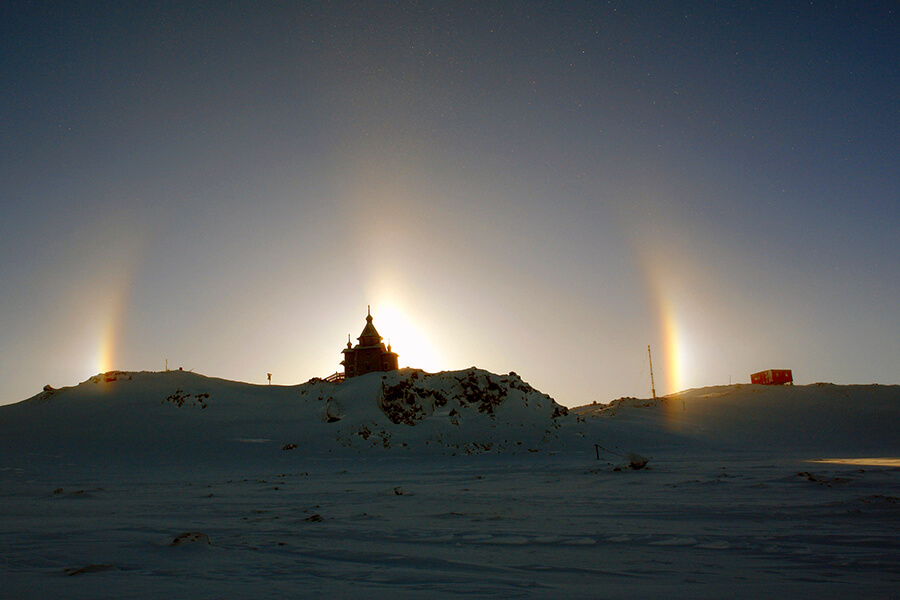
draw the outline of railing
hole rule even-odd
[[[345,374],[340,372],[335,372],[335,373],[324,378],[324,381],[328,382],[337,383],[343,382],[345,378]]]

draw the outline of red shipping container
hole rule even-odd
[[[779,385],[793,383],[792,372],[790,369],[770,369],[767,370],[751,374],[751,383],[755,384],[770,385]]]

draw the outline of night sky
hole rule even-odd
[[[405,365],[433,371],[474,366],[500,373],[513,371],[566,406],[651,394],[646,349],[652,345],[657,393],[749,380],[751,371],[791,367],[797,383],[900,383],[900,6],[895,2],[632,2],[151,2],[14,2],[4,4],[0,26],[0,403],[9,403],[110,370],[190,369],[207,375],[257,383],[296,384],[337,371],[348,335],[359,336],[370,304],[375,324]]]

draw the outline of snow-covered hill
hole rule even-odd
[[[291,387],[244,384],[182,371],[154,372],[113,372],[97,375],[74,387],[45,391],[18,404],[0,407],[0,443],[6,452],[24,452],[30,456],[63,457],[86,453],[100,460],[139,456],[143,459],[243,461],[287,452],[312,453],[383,451],[444,453],[521,452],[538,450],[556,437],[567,410],[514,374],[499,375],[473,368],[469,370],[431,374],[409,369],[386,373],[373,373],[336,384],[317,379]]]
[[[864,453],[878,455],[900,452],[900,386],[870,385],[839,385],[819,383],[805,386],[770,386],[741,384],[694,389],[656,399],[621,398],[610,403],[578,407],[571,410],[572,415],[585,419],[605,421],[609,429],[649,438],[675,436],[684,443],[703,444],[707,447],[736,451]]]
[[[386,373],[373,373],[337,384],[317,379],[295,386],[254,385],[212,378],[189,372],[111,372],[95,376],[76,386],[46,391],[17,404],[0,407],[0,446],[5,456],[48,461],[120,461],[132,464],[207,462],[284,461],[290,455],[384,455],[561,452],[587,455],[596,452],[595,444],[616,453],[707,452],[717,450],[790,453],[900,454],[900,386],[841,386],[826,384],[780,387],[740,385],[696,389],[654,400],[629,398],[568,410],[512,373],[500,375],[474,368],[433,374],[410,369]]]
[[[50,390],[0,410],[0,572],[4,598],[59,597],[122,598],[194,597],[439,598],[664,598],[675,594],[695,598],[791,598],[886,597],[896,596],[900,534],[884,524],[900,520],[900,470],[887,457],[899,457],[900,386],[731,386],[692,390],[657,400],[625,399],[567,410],[511,373],[500,375],[474,369],[433,374],[410,370],[365,375],[339,384],[317,380],[291,387],[250,385],[183,372],[104,373],[68,389]],[[640,470],[624,468],[633,452],[651,460]],[[864,457],[852,464],[814,459]]]

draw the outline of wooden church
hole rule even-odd
[[[350,378],[373,372],[398,370],[398,355],[391,351],[390,344],[386,347],[374,325],[370,307],[369,308],[366,323],[356,346],[352,346],[348,335],[347,347],[342,352],[344,358],[341,362],[344,368],[344,378]]]

